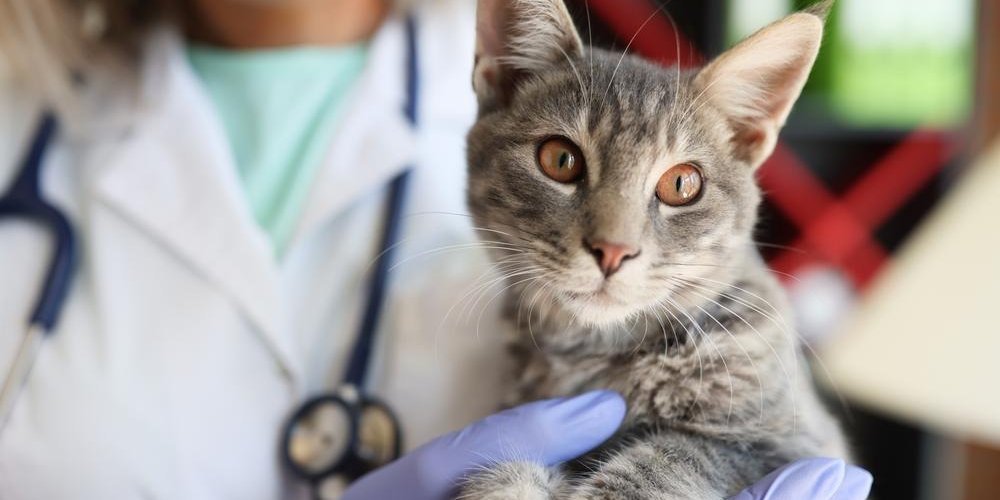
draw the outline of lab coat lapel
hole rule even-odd
[[[213,113],[213,106],[184,60],[182,44],[174,32],[162,32],[153,37],[146,60],[150,62],[143,71],[143,88],[138,111],[140,117],[98,175],[97,190],[104,202],[231,298],[288,375],[294,377],[300,372],[291,335],[282,334],[278,270],[270,243],[253,218],[239,181],[235,163],[220,123]]]
[[[367,66],[348,99],[348,104],[303,210],[303,214],[297,227],[289,248],[293,248],[325,223],[363,196],[375,193],[405,168],[412,166],[416,155],[416,133],[403,112],[407,99],[404,83],[406,74],[406,39],[401,14],[385,23],[370,43]]]

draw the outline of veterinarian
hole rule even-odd
[[[488,268],[464,211],[463,136],[476,108],[469,81],[475,5],[463,0],[427,0],[401,6],[385,0],[193,0],[133,1],[0,0],[0,75],[0,193],[0,282],[0,375],[4,390],[0,418],[0,499],[276,499],[281,498],[444,499],[462,476],[493,460],[532,459],[555,464],[582,454],[614,433],[625,411],[621,398],[605,391],[515,408],[468,425],[500,406],[504,329],[489,294],[474,304],[470,299]],[[794,463],[760,482],[737,498],[862,498],[867,476],[837,461],[819,459]],[[387,465],[398,451],[413,451]]]

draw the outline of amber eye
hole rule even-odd
[[[681,206],[689,204],[697,198],[703,187],[703,179],[700,171],[695,165],[684,163],[673,167],[663,174],[657,184],[656,191],[657,197],[664,203],[671,206]]]
[[[586,168],[583,156],[578,147],[567,139],[559,138],[553,138],[547,140],[540,145],[538,152],[538,163],[544,174],[556,181],[562,183],[570,183],[580,178]]]

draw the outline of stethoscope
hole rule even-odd
[[[398,243],[403,209],[410,173],[408,169],[391,181],[379,252],[368,286],[367,301],[345,375],[340,385],[335,391],[309,399],[293,413],[283,432],[281,450],[286,467],[295,475],[311,485],[314,497],[318,499],[337,498],[345,486],[371,471],[387,464],[400,456],[402,449],[402,434],[398,419],[387,404],[364,391],[366,376],[375,340],[378,321],[384,303],[392,258]],[[411,125],[417,125],[419,71],[415,20],[410,16],[406,21],[406,98],[404,112]]]
[[[406,169],[391,181],[380,250],[368,287],[367,301],[344,379],[337,390],[308,400],[294,412],[284,428],[280,453],[288,470],[311,485],[316,498],[326,498],[331,483],[347,483],[398,458],[402,449],[402,436],[398,419],[387,404],[366,393],[364,388],[380,315],[385,301],[391,261],[399,236],[410,171]],[[43,199],[40,189],[40,175],[43,158],[57,129],[57,121],[52,113],[45,113],[37,129],[12,185],[0,199],[0,219],[17,217],[32,221],[48,229],[54,241],[53,251],[42,287],[22,339],[0,390],[0,432],[4,428],[21,390],[26,383],[45,337],[52,333],[75,275],[75,236],[72,226],[61,211]],[[411,125],[417,125],[419,71],[415,20],[406,18],[406,99],[404,112]]]
[[[48,229],[53,240],[53,248],[46,274],[25,331],[0,389],[0,432],[5,427],[20,392],[26,383],[45,337],[51,334],[58,319],[73,279],[75,267],[75,234],[69,221],[61,211],[44,200],[40,190],[40,173],[42,161],[48,146],[57,129],[57,124],[53,114],[45,113],[33,137],[29,150],[21,162],[20,167],[13,183],[0,199],[0,220],[7,218],[21,218],[29,220]]]

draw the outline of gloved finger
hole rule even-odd
[[[344,500],[404,498],[418,500],[439,500],[448,497],[460,480],[471,471],[499,461],[518,460],[532,460],[547,465],[553,465],[578,456],[594,448],[612,436],[625,416],[625,403],[619,394],[608,391],[595,391],[575,397],[548,400],[527,404],[490,416],[463,429],[434,440],[391,464],[360,479],[345,493]]]
[[[864,470],[854,466],[848,466],[843,460],[828,458],[811,458],[797,461],[782,467],[771,473],[750,487],[733,496],[729,500],[779,500],[793,498],[806,498],[818,500],[862,500],[866,498],[871,485],[871,475]]]
[[[577,457],[602,443],[617,430],[625,414],[625,404],[620,395],[610,391],[595,391],[575,397],[542,401],[522,406],[490,416],[446,437],[439,445],[438,452],[447,456],[457,457],[469,450],[486,455],[489,461],[506,460],[532,460],[547,465],[553,465]]]
[[[869,471],[853,465],[848,465],[845,471],[845,477],[843,483],[837,493],[833,498],[836,500],[862,500],[868,498],[873,482],[873,477]]]

